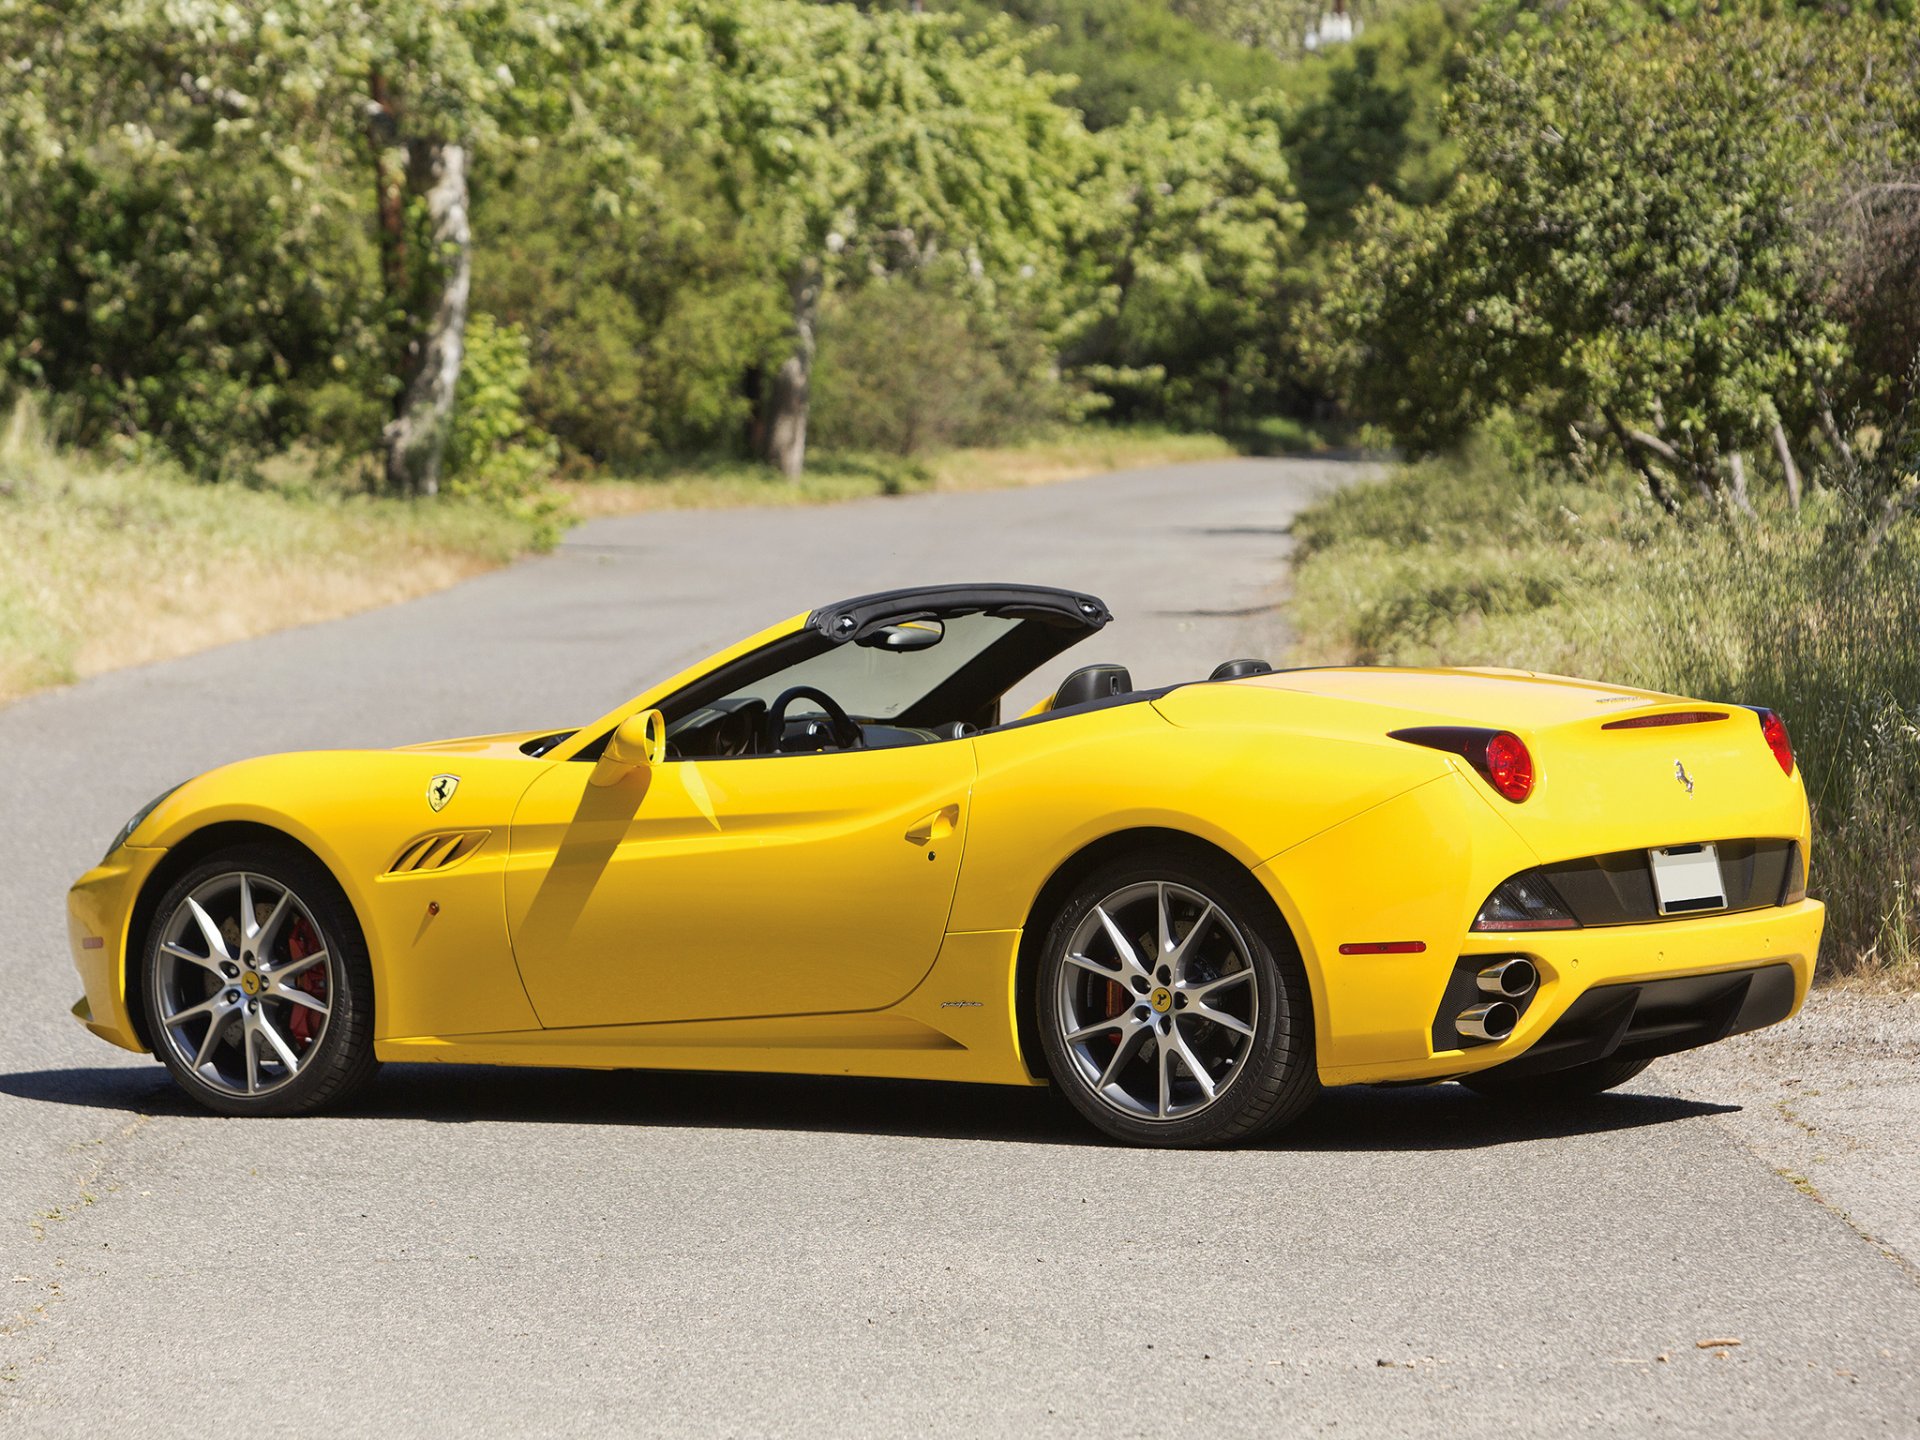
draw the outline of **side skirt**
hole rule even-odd
[[[929,975],[905,999],[883,1011],[436,1036],[395,1037],[375,1042],[377,1057],[392,1062],[549,1066],[595,1069],[665,1069],[831,1075],[1035,1085],[1021,1061],[1014,1021],[1012,986],[1019,931],[949,934]]]

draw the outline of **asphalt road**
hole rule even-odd
[[[1332,463],[1246,461],[1192,466],[1029,490],[930,497],[807,511],[681,513],[596,522],[553,555],[404,606],[98,679],[0,711],[0,1311],[0,1426],[6,1435],[428,1434],[557,1433],[1283,1435],[1920,1433],[1920,1289],[1912,1272],[1745,1148],[1708,1083],[1663,1089],[1658,1066],[1626,1093],[1558,1115],[1514,1115],[1452,1088],[1338,1093],[1266,1148],[1227,1154],[1150,1154],[1099,1144],[1042,1092],[868,1082],[390,1067],[354,1113],[306,1121],[225,1121],[185,1107],[155,1064],[96,1043],[65,1015],[77,988],[64,953],[62,892],[138,802],[187,773],[266,749],[384,743],[582,720],[749,628],[818,602],[902,582],[1004,578],[1086,586],[1120,616],[1077,660],[1120,659],[1145,686],[1203,673],[1223,657],[1273,649],[1288,519],[1313,493],[1353,472]]]

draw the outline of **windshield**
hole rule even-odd
[[[1023,622],[1017,619],[978,613],[945,619],[940,641],[924,648],[897,650],[875,645],[843,643],[733,690],[726,699],[772,702],[781,692],[794,685],[814,686],[832,696],[850,715],[871,720],[893,720]],[[804,700],[795,705],[794,714],[819,708]]]

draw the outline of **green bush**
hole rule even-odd
[[[471,316],[466,333],[466,348],[443,460],[448,494],[487,501],[520,514],[554,517],[560,507],[545,491],[553,469],[555,444],[527,417],[526,392],[532,373],[528,342],[517,326],[501,325],[482,311]]]
[[[1015,325],[991,335],[987,319],[965,301],[905,279],[872,283],[836,297],[824,315],[814,378],[813,436],[822,448],[910,457],[957,445],[1001,443],[1021,439],[1076,412],[1075,398],[1046,371],[1047,351],[1042,337]]]
[[[589,156],[555,154],[513,167],[476,203],[476,222],[492,239],[476,256],[475,305],[522,329],[534,368],[526,389],[529,415],[577,461],[633,470],[659,452],[734,451],[743,445],[751,405],[742,378],[770,352],[783,327],[784,294],[721,195],[724,177],[671,158],[686,137],[661,136],[662,169],[645,188],[609,190]]]

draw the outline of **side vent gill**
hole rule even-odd
[[[410,842],[389,867],[387,875],[416,874],[444,870],[460,862],[476,851],[487,838],[491,831],[434,832]]]

